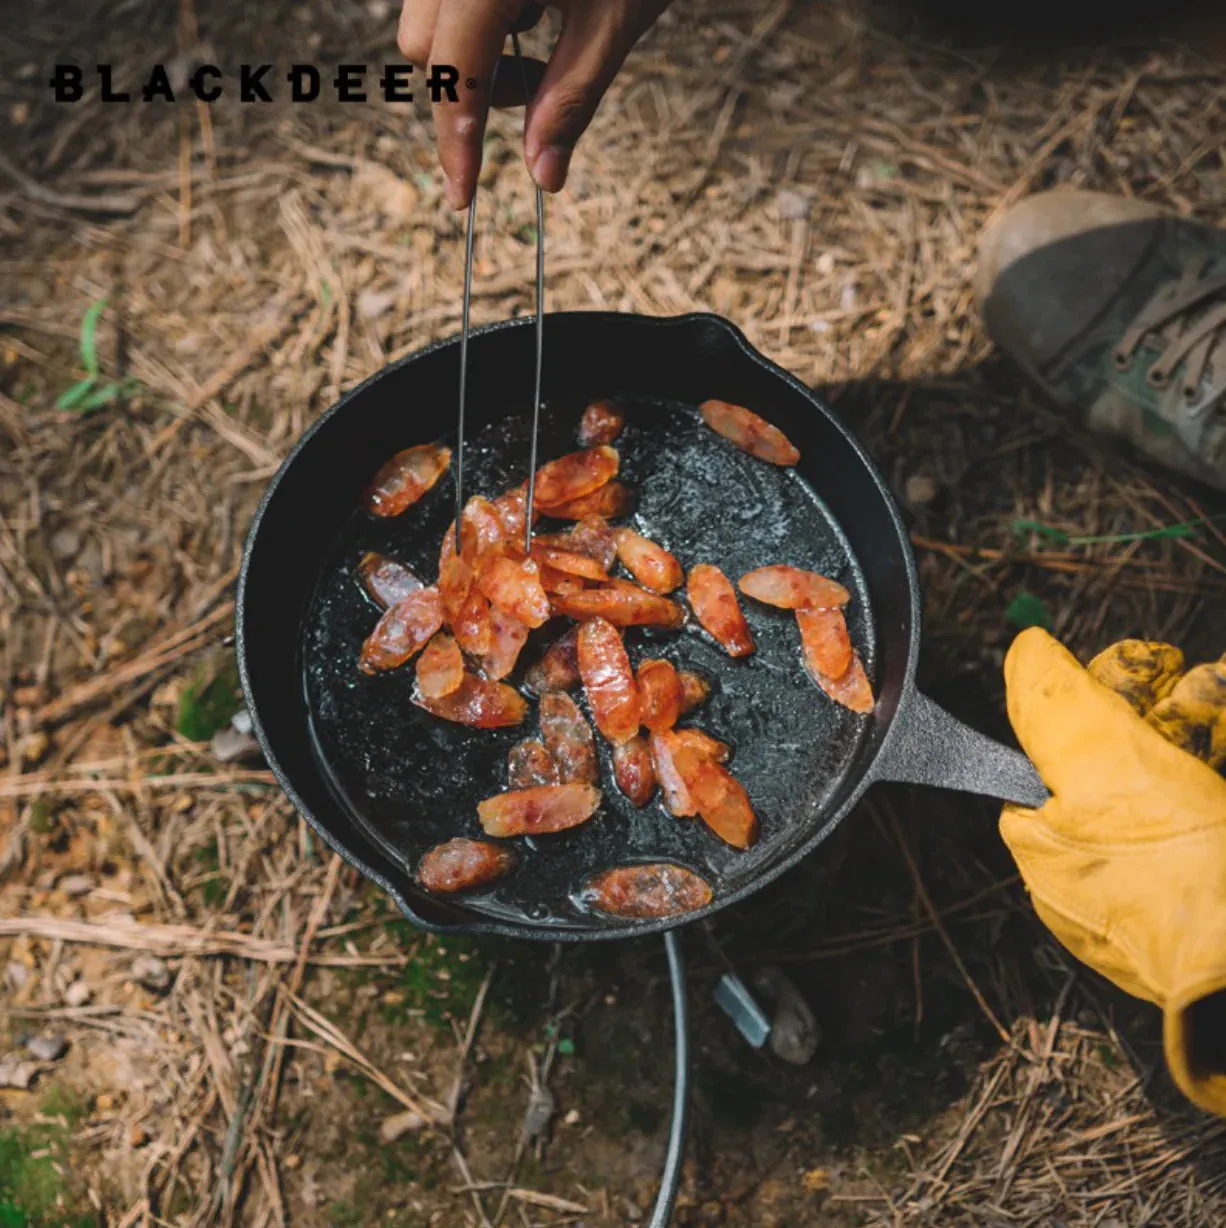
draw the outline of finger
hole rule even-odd
[[[621,5],[581,4],[567,10],[564,28],[551,56],[545,76],[529,108],[525,128],[525,158],[535,182],[545,191],[556,192],[564,185],[574,147],[589,124],[608,87],[637,38],[646,30],[663,6],[645,6],[630,19]]]
[[[429,60],[441,0],[404,0],[400,16],[397,35],[397,47],[408,62],[419,68],[424,68]]]
[[[1199,830],[1226,811],[1226,781],[1202,761],[1166,739],[1133,711],[1125,700],[1095,681],[1062,646],[1040,629],[1022,632],[1011,647],[1005,665],[1009,716],[1017,736],[1056,798],[1037,812],[1018,812],[1012,818],[1048,826],[1069,849],[1087,843],[1105,851],[1170,839]]]
[[[477,88],[459,86],[455,102],[443,96],[433,106],[439,157],[444,174],[444,187],[447,200],[455,208],[466,208],[474,192],[481,163],[482,143],[489,105],[488,87],[511,24],[519,10],[518,0],[441,0],[430,55],[430,64],[456,66],[461,82],[472,79],[482,84]]]
[[[1181,678],[1168,695],[1157,703],[1147,716],[1148,723],[1172,743],[1207,763],[1210,767],[1219,770],[1226,764],[1226,661],[1197,666]]]
[[[1153,733],[1121,697],[1094,680],[1069,652],[1044,630],[1030,627],[1013,641],[1005,661],[1008,714],[1016,735],[1047,785],[1059,796],[1092,799],[1143,789],[1153,782],[1154,752]]]
[[[1168,695],[1183,673],[1184,657],[1179,648],[1163,643],[1129,638],[1111,645],[1096,656],[1086,668],[1090,676],[1126,699],[1138,714],[1144,716],[1160,700]]]

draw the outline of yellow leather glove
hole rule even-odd
[[[1038,811],[1007,805],[999,825],[1041,919],[1071,953],[1131,994],[1158,1004],[1164,1012],[1164,1049],[1173,1078],[1193,1103],[1226,1117],[1226,780],[1213,769],[1226,762],[1226,660],[1182,673],[1182,654],[1169,646],[1130,641],[1107,650],[1086,669],[1048,633],[1034,627],[1016,637],[1005,662],[1008,710],[1015,733],[1054,796]]]

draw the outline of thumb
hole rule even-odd
[[[1005,671],[1008,715],[1020,743],[1035,764],[1046,784],[1058,795],[1093,796],[1139,791],[1152,781],[1152,755],[1147,755],[1149,729],[1124,699],[1094,679],[1067,649],[1044,630],[1033,627],[1017,635],[1006,656]]]
[[[1069,804],[1053,813],[1094,826],[1098,816],[1112,812],[1127,820],[1127,838],[1133,841],[1205,824],[1226,813],[1226,782],[1204,763],[1167,740],[1135,713],[1127,701],[1090,677],[1071,654],[1046,632],[1033,628],[1021,633],[1011,646],[1005,662],[1008,713],[1018,740],[1058,799]]]
[[[535,182],[545,191],[558,192],[564,185],[574,147],[590,123],[595,111],[633,44],[663,5],[636,7],[636,20],[632,23],[622,4],[577,4],[567,8],[564,27],[550,58],[546,72],[529,108],[525,130],[525,159]]]

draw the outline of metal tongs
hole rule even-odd
[[[676,1063],[672,1117],[663,1171],[655,1203],[645,1228],[664,1228],[670,1221],[681,1181],[688,1113],[689,1061],[688,1021],[683,964],[677,935],[671,931],[664,934],[673,999]],[[536,186],[537,252],[536,272],[535,371],[531,438],[525,514],[525,555],[531,554],[542,380],[544,292],[544,210],[542,190]],[[455,549],[459,553],[463,506],[463,464],[468,348],[476,202],[476,187],[468,209],[462,317],[457,441],[455,471],[456,492]],[[542,13],[536,5],[526,3],[509,32],[525,105],[531,96],[528,68],[520,49],[519,34],[535,26]],[[504,56],[499,65],[509,63]]]
[[[535,190],[537,250],[536,259],[535,348],[535,370],[528,478],[527,482],[524,549],[527,556],[531,550],[535,481],[537,462],[542,379],[544,294],[544,207],[542,190],[538,185]],[[475,184],[467,215],[465,265],[463,290],[457,437],[455,476],[456,496],[455,545],[458,554],[464,505],[463,470],[468,349],[477,188]],[[514,60],[518,68],[525,107],[531,94],[528,72],[520,45],[519,34],[532,28],[540,19],[543,11],[534,4],[525,4],[510,30]],[[499,65],[508,63],[504,56]]]

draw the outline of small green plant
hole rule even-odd
[[[235,660],[230,656],[221,667],[198,677],[196,681],[185,689],[181,698],[176,725],[177,730],[183,737],[193,741],[206,741],[226,725],[242,705],[241,689]]]
[[[1053,621],[1046,607],[1040,598],[1028,592],[1020,592],[1010,603],[1005,611],[1005,616],[1009,623],[1021,630],[1034,626],[1038,626],[1051,631]]]
[[[1110,535],[1071,535],[1065,531],[1031,519],[1017,519],[1012,522],[1012,528],[1015,535],[1023,537],[1030,532],[1054,544],[1064,546],[1082,546],[1098,544],[1122,544],[1154,540],[1162,540],[1195,537],[1197,526],[1226,518],[1222,516],[1207,516],[1150,530]]]
[[[91,305],[82,319],[79,340],[79,349],[82,366],[86,373],[85,377],[62,393],[55,403],[55,409],[73,411],[84,416],[111,403],[130,392],[135,385],[132,381],[102,381],[97,356],[97,328],[99,319],[108,301],[104,298]]]
[[[559,1025],[555,1022],[548,1022],[545,1028],[545,1038],[547,1042],[556,1041],[557,1052],[564,1056],[573,1056],[575,1052],[575,1043],[570,1037],[560,1036],[559,1031]]]

